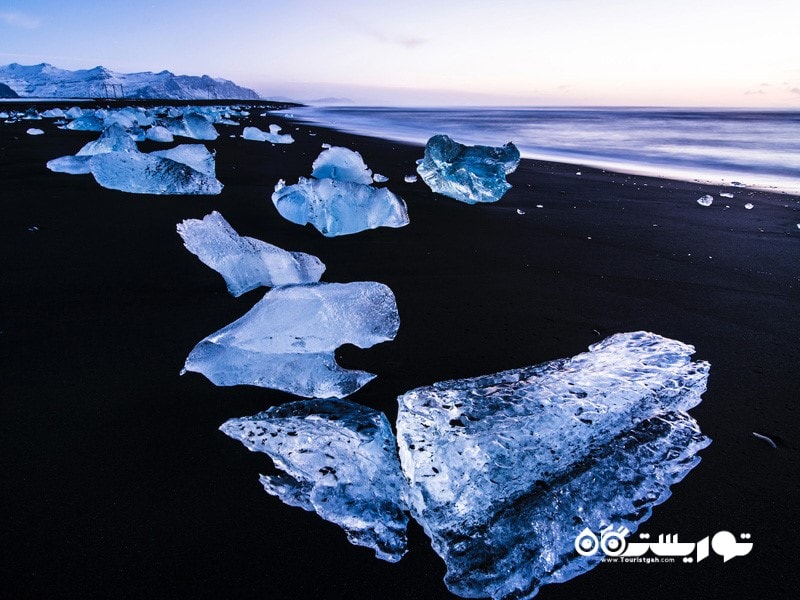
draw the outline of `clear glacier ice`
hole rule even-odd
[[[321,179],[309,179],[301,177],[296,185],[286,186],[283,180],[279,181],[272,196],[272,200],[278,211],[287,220],[300,225],[310,223],[327,237],[351,234],[383,226],[395,228],[402,227],[409,223],[407,208],[404,201],[385,188],[375,188],[369,185],[346,181],[337,181],[329,178]]]
[[[162,119],[159,124],[164,127],[175,136],[185,137],[205,141],[214,141],[219,135],[210,120],[201,114],[194,112],[188,112],[179,116]]]
[[[157,157],[166,158],[184,164],[201,173],[213,177],[215,176],[215,156],[202,144],[181,144],[169,149],[150,152],[149,155]]]
[[[146,138],[153,141],[165,143],[172,142],[174,138],[173,134],[165,127],[158,125],[154,125],[146,130]]]
[[[107,188],[131,193],[163,195],[169,194],[182,195],[210,195],[219,194],[223,187],[213,174],[204,173],[178,160],[157,155],[156,153],[148,154],[137,152],[112,152],[92,156],[89,162],[91,172],[100,185]]]
[[[271,287],[292,284],[318,282],[326,267],[317,257],[300,252],[290,252],[257,239],[239,235],[216,210],[201,219],[187,219],[177,225],[177,230],[184,242],[185,247],[207,265],[221,274],[225,281],[229,292],[236,297],[259,286]]]
[[[281,127],[273,124],[269,126],[269,132],[265,132],[257,127],[250,126],[243,128],[242,138],[253,141],[260,141],[269,142],[275,144],[289,144],[294,142],[294,138],[289,134],[280,134]]]
[[[564,581],[591,569],[600,559],[578,555],[573,542],[584,528],[626,525],[632,530],[650,515],[650,509],[670,496],[669,486],[681,480],[699,461],[695,454],[709,443],[685,411],[696,405],[705,389],[709,364],[691,361],[692,346],[645,332],[614,335],[575,357],[476,378],[443,382],[408,392],[398,399],[397,435],[401,465],[409,484],[409,508],[431,538],[434,549],[447,563],[446,582],[451,591],[465,597],[532,598],[545,583]]]
[[[314,399],[283,404],[253,416],[227,420],[220,428],[227,435],[240,441],[250,450],[267,454],[282,473],[274,475],[261,475],[260,480],[266,491],[289,505],[316,512],[324,519],[343,527],[351,543],[374,549],[377,557],[390,562],[397,562],[406,553],[406,529],[408,517],[405,511],[404,495],[406,486],[400,470],[393,433],[385,416],[376,410],[344,400],[324,400]]]
[[[90,160],[94,155],[112,152],[137,152],[138,150],[135,142],[121,125],[115,123],[105,129],[97,140],[90,141],[86,144],[73,156],[64,156],[48,161],[47,168],[52,171],[73,174],[86,174],[91,173]]]
[[[66,127],[71,130],[86,131],[103,131],[105,127],[103,120],[90,113],[86,113],[69,122]]]
[[[399,327],[399,316],[394,295],[388,287],[376,282],[353,282],[349,283],[314,283],[274,287],[244,316],[199,342],[186,359],[184,371],[200,372],[217,385],[222,386],[245,384],[281,390],[306,398],[342,398],[354,392],[373,379],[375,375],[361,371],[343,369],[335,361],[334,350],[346,342],[364,349],[378,343],[394,339]]]
[[[476,146],[465,146],[455,141],[446,135],[436,135],[429,139],[426,145],[423,158],[418,161],[417,171],[428,186],[435,192],[469,204],[495,202],[500,199],[511,186],[506,180],[506,176],[515,171],[520,160],[520,153],[511,141],[502,147]]]
[[[368,185],[374,181],[372,172],[365,163],[360,153],[344,147],[334,146],[322,151],[312,164],[312,177],[319,179],[329,178],[338,181],[345,181]]]

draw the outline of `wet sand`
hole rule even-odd
[[[45,162],[72,153],[99,134],[57,130],[49,120],[0,125],[0,284],[0,391],[4,513],[0,574],[5,597],[385,598],[430,599],[451,597],[442,581],[444,566],[417,525],[411,527],[409,554],[395,566],[375,559],[371,550],[351,546],[339,528],[263,493],[257,475],[271,470],[270,462],[216,431],[223,421],[293,399],[288,394],[248,387],[218,388],[198,374],[177,375],[196,341],[244,314],[263,294],[263,289],[230,298],[221,278],[184,249],[174,225],[218,209],[239,233],[319,256],[327,266],[324,281],[376,280],[389,285],[396,295],[402,323],[396,340],[365,350],[345,346],[337,354],[342,365],[379,374],[351,399],[384,411],[393,423],[398,394],[435,381],[479,375],[573,355],[612,333],[644,329],[692,344],[711,365],[708,392],[692,414],[713,443],[701,453],[702,460],[639,531],[679,534],[681,541],[695,541],[721,530],[752,534],[753,552],[725,563],[715,554],[699,564],[606,564],[570,582],[542,588],[539,598],[784,598],[799,585],[793,569],[800,480],[796,407],[800,353],[800,203],[792,196],[617,174],[589,168],[527,160],[508,179],[514,186],[497,205],[470,206],[433,194],[423,182],[404,183],[422,154],[422,147],[344,134],[272,116],[241,122],[265,129],[278,122],[298,141],[284,146],[232,138],[242,127],[218,126],[220,139],[205,144],[216,151],[217,177],[226,186],[220,196],[139,196],[103,189],[91,177],[49,173]],[[408,205],[411,225],[330,239],[281,219],[269,199],[275,182],[308,175],[323,142],[355,149]],[[700,207],[695,200],[706,193],[715,196],[712,207]],[[751,434],[755,431],[778,440],[777,450]],[[42,127],[46,135],[26,136],[27,127]],[[167,146],[146,141],[140,150],[162,149]]]

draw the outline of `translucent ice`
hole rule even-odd
[[[515,171],[520,159],[520,153],[512,142],[500,147],[476,146],[465,146],[456,142],[446,135],[436,135],[428,140],[423,159],[418,161],[417,171],[426,183],[433,191],[469,204],[492,202],[499,200],[511,186],[506,180],[506,175]]]
[[[168,129],[160,125],[156,125],[149,128],[146,132],[146,138],[153,141],[166,143],[174,141],[174,136]]]
[[[372,172],[365,163],[360,153],[344,147],[334,146],[321,152],[313,163],[312,177],[319,179],[327,178],[339,181],[346,181],[368,185],[373,182]]]
[[[281,127],[273,124],[269,126],[270,132],[265,132],[258,128],[250,126],[243,129],[242,138],[254,141],[263,141],[270,142],[274,144],[289,144],[294,142],[293,137],[289,134],[280,134]]]
[[[573,542],[586,526],[596,531],[608,525],[634,527],[649,516],[652,507],[669,497],[669,488],[697,464],[696,452],[709,443],[685,411],[698,403],[707,383],[708,363],[691,361],[692,347],[648,332],[613,335],[576,357],[472,379],[444,382],[413,390],[400,397],[397,425],[400,462],[410,485],[409,506],[449,568],[445,581],[453,592],[469,597],[530,598],[546,583],[564,581],[589,569],[601,559],[576,554]]]
[[[268,454],[282,474],[262,475],[260,479],[266,491],[290,505],[317,512],[321,517],[342,527],[351,543],[374,549],[380,559],[397,562],[406,552],[406,527],[408,518],[404,511],[405,482],[401,474],[396,452],[394,435],[383,413],[343,400],[305,400],[274,407],[254,416],[228,420],[220,429],[227,435],[242,442],[250,450]]]
[[[327,237],[331,237],[350,234],[383,226],[396,228],[408,225],[409,219],[405,202],[385,188],[374,188],[368,185],[345,181],[336,181],[332,179],[307,179],[301,177],[296,185],[286,186],[283,180],[279,181],[272,196],[272,200],[280,214],[289,221],[302,225],[310,223]]]
[[[177,229],[184,242],[185,247],[207,265],[221,274],[225,280],[229,292],[235,297],[259,286],[273,287],[281,285],[317,282],[325,270],[325,266],[317,257],[299,252],[290,252],[254,238],[240,236],[218,212],[214,211],[201,220],[188,219],[177,225]]]
[[[45,133],[42,129],[36,128],[30,128],[25,132],[29,135],[35,136],[38,135],[42,135]]]
[[[65,156],[48,161],[47,166],[51,171],[73,174],[86,174],[91,173],[90,160],[94,155],[112,152],[137,152],[137,145],[121,125],[115,123],[104,130],[99,138],[84,145],[75,156]]]
[[[702,206],[707,207],[712,205],[713,201],[713,197],[710,195],[705,195],[697,199],[697,203]]]
[[[214,155],[202,144],[182,144],[166,150],[156,151],[149,153],[152,156],[166,158],[184,164],[201,173],[213,177],[215,176],[215,162]]]
[[[211,122],[203,115],[193,112],[189,112],[184,115],[177,117],[164,119],[161,125],[167,129],[174,135],[200,140],[215,140],[219,135]]]
[[[375,377],[367,372],[342,369],[335,361],[334,350],[343,344],[350,343],[362,348],[393,339],[399,327],[399,317],[394,296],[389,288],[377,282],[355,282],[346,284],[332,283],[317,283],[275,287],[244,316],[198,343],[188,356],[184,370],[202,373],[219,386],[246,384],[281,390],[303,397],[341,398],[354,392]]]
[[[390,179],[386,176],[378,173],[374,173],[373,176],[373,181],[377,183],[383,183],[388,181]]]
[[[157,194],[202,195],[219,194],[224,186],[211,174],[206,174],[178,161],[153,154],[147,154],[136,152],[113,152],[93,156],[89,162],[91,172],[101,186],[111,189],[140,194]]]
[[[92,114],[85,114],[78,117],[71,121],[66,127],[71,130],[90,131],[103,131],[105,126],[102,120]],[[70,111],[67,112],[68,116]]]

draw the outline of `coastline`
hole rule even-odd
[[[422,181],[405,183],[423,152],[420,146],[343,133],[273,115],[252,117],[241,125],[281,124],[297,141],[284,147],[232,138],[242,127],[219,126],[220,139],[206,144],[216,150],[217,176],[226,186],[220,196],[144,197],[101,189],[90,176],[50,173],[44,165],[49,159],[72,153],[98,134],[57,130],[47,121],[0,124],[0,179],[3,183],[2,280],[7,283],[0,306],[0,358],[4,363],[2,451],[12,459],[7,482],[12,509],[5,530],[4,578],[10,597],[119,595],[274,596],[305,598],[451,598],[442,581],[444,566],[418,527],[411,526],[409,554],[396,566],[380,562],[367,549],[350,546],[339,528],[263,493],[257,475],[270,469],[267,457],[251,454],[216,430],[227,418],[248,415],[292,397],[256,388],[217,388],[199,375],[177,376],[186,354],[199,339],[242,315],[264,292],[258,289],[234,300],[220,278],[183,248],[175,224],[218,209],[239,233],[319,256],[327,266],[323,281],[375,280],[387,284],[396,295],[402,323],[396,340],[365,350],[345,346],[336,354],[342,365],[377,373],[379,377],[350,398],[396,416],[396,396],[415,387],[447,379],[475,376],[575,355],[611,333],[644,329],[696,345],[696,358],[711,361],[710,387],[692,414],[712,441],[700,463],[640,529],[695,540],[722,530],[751,533],[756,550],[729,563],[711,559],[696,565],[603,565],[567,583],[542,588],[539,598],[586,598],[613,593],[617,598],[675,598],[689,593],[707,598],[785,597],[796,587],[791,530],[798,477],[794,366],[798,363],[800,205],[797,198],[746,188],[720,200],[718,186],[622,174],[564,164],[525,159],[509,180],[514,187],[497,204],[469,206],[432,194]],[[269,199],[275,182],[307,176],[323,142],[358,150],[373,171],[390,177],[385,185],[408,203],[411,225],[330,239],[281,219]],[[752,435],[755,430],[781,443],[774,450]],[[715,197],[712,207],[700,207],[695,200],[706,193]],[[44,136],[26,136],[29,126],[44,127]],[[145,141],[144,152],[166,147]]]

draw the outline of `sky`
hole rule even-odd
[[[267,97],[284,96],[299,100],[333,97],[348,98],[361,105],[565,105],[777,107],[800,108],[800,0],[476,0],[336,0],[175,0],[126,2],[87,0],[0,0],[0,65],[15,62],[27,65],[45,62],[70,70],[100,65],[122,72],[169,70],[177,74],[208,75],[230,79]]]

